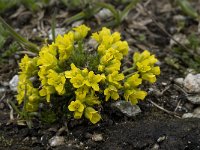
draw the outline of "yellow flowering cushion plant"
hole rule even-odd
[[[58,35],[55,40],[56,41],[42,47],[37,57],[31,58],[26,55],[22,59],[19,65],[20,70],[19,75],[19,80],[17,90],[18,93],[16,97],[18,104],[23,104],[24,106],[22,110],[27,113],[34,112],[43,113],[40,111],[45,111],[45,108],[50,108],[54,114],[60,116],[63,112],[63,116],[70,116],[80,120],[84,115],[91,123],[95,124],[101,120],[101,110],[103,109],[102,104],[108,101],[112,102],[120,99],[128,101],[135,105],[146,97],[147,92],[143,91],[140,87],[144,80],[154,83],[156,81],[156,77],[160,74],[160,67],[155,65],[158,60],[147,50],[141,53],[135,52],[133,56],[133,66],[124,70],[125,66],[122,66],[123,58],[128,55],[129,46],[127,42],[123,41],[119,32],[112,33],[108,28],[104,27],[98,32],[92,33],[91,37],[88,36],[91,29],[85,25],[81,25],[62,35]],[[84,44],[88,38],[94,39],[98,45],[93,47],[92,51],[88,50],[88,44]],[[38,111],[38,110],[40,102],[45,107]]]

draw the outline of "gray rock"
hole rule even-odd
[[[184,80],[184,84],[183,82],[184,87],[187,91],[189,93],[200,93],[200,74],[192,75],[194,74],[189,73]]]
[[[112,104],[112,107],[118,110],[124,114],[125,115],[129,117],[133,117],[142,112],[141,111],[141,110],[139,106],[137,105],[133,105],[129,102],[120,100]]]
[[[183,120],[184,119],[189,118],[200,118],[200,114],[186,113],[182,115]]]
[[[12,91],[16,92],[17,91],[17,87],[19,79],[19,76],[18,75],[14,75],[13,77],[9,82],[9,86]]]
[[[195,108],[197,109],[193,109],[195,110],[191,113],[186,113],[182,115],[182,118],[185,118],[183,119],[188,118],[200,118],[200,107]]]
[[[194,109],[193,113],[198,114],[200,114],[200,107],[198,107]]]
[[[52,147],[61,146],[59,145],[64,145],[65,144],[65,140],[63,136],[55,136],[53,137],[49,140],[49,142],[50,146]]]
[[[177,78],[173,80],[175,81],[174,82],[179,85],[182,86],[184,82],[184,78]]]
[[[187,99],[193,104],[200,104],[200,94],[197,94],[193,95],[187,95]]]

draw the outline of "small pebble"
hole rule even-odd
[[[93,134],[92,136],[92,140],[96,142],[104,140],[103,139],[103,138],[102,134]]]
[[[9,82],[10,89],[15,92],[17,91],[17,87],[19,79],[18,75],[14,75],[13,77]]]
[[[158,144],[154,144],[152,148],[150,149],[153,150],[159,150],[159,145]]]
[[[114,15],[112,13],[109,9],[104,8],[98,12],[95,16],[101,19],[102,20],[104,20]]]
[[[56,136],[52,137],[49,141],[49,143],[51,147],[55,147],[60,145],[64,145],[64,142],[65,140],[63,136]]]
[[[162,82],[162,85],[166,86],[168,84],[166,82]]]
[[[178,78],[174,79],[174,82],[179,85],[182,86],[184,82],[184,79],[182,78]]]
[[[157,141],[159,143],[165,140],[166,138],[166,136],[162,136],[158,138]]]
[[[5,105],[3,102],[0,102],[0,109],[4,109]]]
[[[75,22],[72,24],[72,27],[76,27],[82,25],[84,22],[84,20],[80,20]]]

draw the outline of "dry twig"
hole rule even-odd
[[[181,119],[181,118],[177,113],[169,111],[170,110],[167,110],[164,108],[160,106],[154,102],[150,100],[147,100],[156,107],[165,112],[178,118]]]

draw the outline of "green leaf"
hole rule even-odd
[[[198,18],[198,14],[195,10],[190,4],[187,0],[177,0],[177,3],[180,7],[183,12],[187,15],[195,19]]]
[[[123,21],[126,16],[127,16],[131,9],[134,9],[132,8],[136,6],[136,4],[141,0],[133,0],[130,4],[126,6],[124,10],[122,11],[120,15],[121,17],[121,21]]]
[[[37,46],[38,45],[36,45],[33,43],[29,41],[17,33],[11,26],[6,23],[2,17],[0,17],[0,23],[2,23],[2,24],[14,39],[24,46],[29,50],[33,52],[38,52],[39,50]]]

